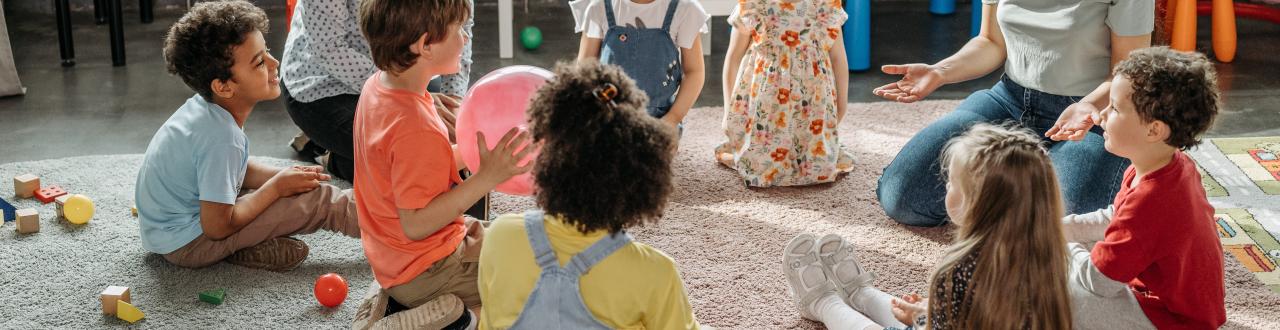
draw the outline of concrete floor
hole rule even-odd
[[[10,12],[6,17],[19,74],[29,93],[25,96],[0,98],[0,163],[95,154],[143,153],[154,132],[181,102],[193,94],[180,80],[165,73],[160,51],[164,32],[183,12],[159,9],[153,24],[138,24],[136,11],[125,10],[128,66],[111,67],[106,26],[93,25],[92,11],[74,14],[77,66],[61,68],[53,16]],[[1280,26],[1242,19],[1239,23],[1239,50],[1235,63],[1218,65],[1226,107],[1210,137],[1280,135],[1280,56]],[[955,16],[928,15],[926,2],[877,2],[874,7],[872,67],[891,63],[936,61],[954,52],[968,39],[969,19],[966,5]],[[531,0],[528,14],[517,1],[515,26],[535,25],[542,29],[545,41],[540,49],[529,51],[517,47],[514,59],[498,59],[496,2],[482,1],[478,4],[475,34],[473,80],[498,67],[521,64],[549,67],[558,61],[575,57],[579,37],[573,33],[569,10],[561,1]],[[294,157],[286,142],[297,132],[279,100],[260,104],[246,125],[253,155],[286,158]],[[713,18],[712,56],[706,57],[708,79],[697,106],[714,106],[722,103],[720,78],[728,28],[722,16]],[[850,102],[878,101],[869,91],[896,78],[874,71],[851,74]],[[933,94],[931,99],[956,99],[994,83],[997,73],[982,79],[944,87]],[[267,8],[272,18],[272,32],[266,35],[273,54],[279,57],[286,37],[283,7]],[[1202,50],[1210,46],[1206,19],[1202,17],[1200,43]]]

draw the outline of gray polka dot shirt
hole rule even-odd
[[[323,98],[345,94],[359,94],[365,82],[377,69],[371,58],[370,47],[360,31],[357,21],[358,0],[302,0],[296,4],[282,59],[281,79],[292,97],[301,102],[312,102]],[[463,50],[459,73],[441,77],[443,85],[441,93],[463,96],[468,86],[472,57],[471,42],[469,38]],[[471,17],[463,27],[470,36],[474,22],[474,4]]]

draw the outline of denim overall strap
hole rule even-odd
[[[555,253],[551,249],[545,227],[543,211],[530,211],[525,214],[526,231],[539,264],[542,270],[534,287],[527,298],[520,314],[510,328],[514,330],[529,329],[611,329],[590,312],[583,300],[580,291],[579,274],[572,274],[559,266]]]
[[[536,260],[538,264],[544,272],[546,271],[560,268],[556,254],[550,245],[544,222],[544,212],[540,210],[530,211],[525,213],[525,221],[526,233]]]
[[[632,241],[632,237],[623,230],[615,234],[610,234],[606,235],[598,241],[583,251],[574,256],[565,267],[567,274],[576,277],[586,273],[593,266],[619,249]]]
[[[670,28],[675,12],[680,0],[671,0],[665,15],[662,30],[670,34]]]
[[[612,28],[616,26],[615,21],[615,17],[613,8],[612,4],[612,0],[602,0],[605,7],[606,15],[608,26],[608,28]]]

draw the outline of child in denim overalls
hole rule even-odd
[[[658,220],[673,189],[671,164],[676,137],[664,124],[644,113],[646,97],[619,68],[590,61],[558,65],[555,78],[540,90],[528,109],[531,134],[542,147],[533,169],[539,211],[504,215],[494,220],[486,233],[486,243],[481,252],[478,285],[483,306],[480,318],[480,329],[605,329],[609,328],[692,329],[700,327],[693,314],[682,281],[673,260],[661,251],[633,240],[626,229]]]
[[[699,95],[704,82],[704,71],[700,36],[708,17],[700,3],[692,0],[593,0],[583,13],[575,13],[575,17],[586,16],[578,24],[577,31],[583,32],[578,60],[598,58],[602,63],[618,65],[632,78],[649,99],[646,109],[649,115],[661,119],[669,125],[678,127]],[[583,0],[570,4],[579,8]]]

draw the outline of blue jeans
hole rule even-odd
[[[936,226],[944,224],[948,218],[944,203],[946,193],[945,184],[939,165],[943,146],[950,139],[963,133],[974,124],[1013,121],[1041,136],[1050,129],[1065,108],[1079,101],[1080,97],[1054,95],[1023,87],[1005,77],[990,89],[978,91],[970,95],[952,112],[932,123],[914,136],[884,170],[878,182],[877,193],[881,206],[890,217],[902,224],[914,226]],[[1046,141],[1068,213],[1082,213],[1104,208],[1112,202],[1119,188],[1129,161],[1111,154],[1105,150],[1100,127],[1095,126],[1082,141]]]

